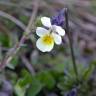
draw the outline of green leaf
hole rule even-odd
[[[4,22],[7,28],[11,29],[15,27],[15,23],[14,23],[11,21],[7,19],[5,19]]]
[[[56,83],[54,78],[51,73],[47,71],[42,71],[44,72],[39,73],[37,77],[42,83],[43,85],[44,83],[44,86],[50,90],[50,89],[54,88],[55,84]]]
[[[17,96],[25,96],[25,88],[22,88],[18,83],[16,84],[14,90],[15,88],[15,92]]]
[[[22,15],[21,17],[20,15],[20,20],[26,24],[27,24],[29,18],[27,17],[29,16],[26,16]]]
[[[42,26],[41,17],[38,17],[35,23],[36,26]]]
[[[89,67],[85,69],[83,73],[83,80],[88,80],[92,73],[94,69],[95,68],[93,64],[89,65],[91,66],[87,66]]]
[[[43,87],[43,86],[40,82],[40,81],[35,78],[33,78],[33,80],[29,88],[28,87],[27,95],[25,96],[35,96],[40,92]]]
[[[7,64],[7,68],[8,67],[11,69],[15,69],[15,68],[19,62],[18,57],[16,56],[11,60],[10,64]]]
[[[94,60],[89,64],[93,64],[95,68],[96,66],[96,60]]]
[[[8,35],[6,34],[4,34],[0,32],[0,44],[1,42],[2,46],[9,47],[10,45],[10,39]]]
[[[32,82],[32,78],[35,79],[28,73],[30,72],[26,72],[28,71],[24,69],[24,71],[23,69],[21,75],[23,76],[18,80],[15,86],[15,92],[17,95],[18,96],[25,96],[26,90],[31,83]]]
[[[67,76],[64,76],[59,78],[60,79],[57,85],[57,87],[61,90],[66,92],[67,91],[71,89],[75,84],[75,78],[71,78]]]
[[[20,81],[18,82],[21,87],[22,87],[26,86],[32,82],[32,78],[33,78],[27,70],[23,69],[22,72],[22,78],[18,80]]]

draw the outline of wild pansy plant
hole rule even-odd
[[[49,52],[53,49],[54,45],[55,42],[58,46],[59,45],[62,43],[62,38],[60,37],[65,35],[65,31],[66,32],[69,40],[71,55],[73,63],[74,71],[75,72],[77,81],[78,81],[78,72],[76,64],[75,59],[73,48],[71,35],[69,31],[68,16],[68,12],[67,8],[65,8],[61,10],[57,15],[52,17],[51,19],[47,17],[41,17],[41,21],[44,26],[45,27],[37,27],[36,32],[36,33],[40,38],[37,40],[36,45],[39,50],[43,52]],[[63,28],[65,24],[65,30],[62,28],[62,26]]]
[[[36,45],[39,50],[43,52],[48,52],[52,50],[54,46],[54,43],[58,45],[60,45],[62,42],[62,38],[60,37],[65,35],[65,31],[62,27],[55,24],[52,24],[51,19],[47,17],[41,17],[41,21],[44,26],[45,27],[37,27],[36,32],[36,33],[40,38],[37,40]]]
[[[52,18],[45,17],[41,17],[41,21],[44,27],[37,27],[36,32],[36,33],[40,38],[37,40],[36,45],[39,50],[43,52],[49,52],[53,49],[54,45],[55,44],[60,45],[62,42],[62,37],[60,36],[64,36],[66,31],[67,36],[69,40],[70,50],[71,55],[73,64],[70,68],[71,69],[73,70],[67,70],[68,74],[64,74],[64,75],[63,79],[61,76],[59,83],[58,82],[57,87],[61,89],[64,93],[64,96],[77,96],[78,92],[78,87],[79,89],[82,85],[83,86],[82,72],[77,69],[79,65],[77,66],[75,59],[75,57],[73,47],[72,37],[69,31],[70,31],[69,28],[68,12],[67,8],[64,8],[64,9],[60,11],[57,15],[52,17]],[[84,74],[84,76],[88,75],[90,73],[88,68]],[[64,29],[62,28],[65,27]],[[73,66],[73,69],[72,67]],[[85,81],[84,82],[85,84]]]

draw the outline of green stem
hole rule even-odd
[[[74,71],[76,75],[76,79],[78,80],[78,72],[76,64],[74,52],[73,47],[72,43],[73,45],[72,37],[69,31],[69,27],[68,18],[68,9],[66,8],[64,9],[65,21],[66,25],[64,26],[66,27],[65,30],[69,40],[70,48],[71,54],[73,65]]]

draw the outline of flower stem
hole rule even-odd
[[[69,31],[69,27],[68,18],[68,9],[66,8],[64,8],[64,11],[65,15],[64,13],[65,17],[65,24],[66,22],[65,28],[66,26],[65,30],[69,40],[70,48],[72,60],[73,64],[74,72],[75,72],[77,81],[78,81],[78,72],[76,64],[74,52],[73,45],[72,46],[73,43],[71,35]]]

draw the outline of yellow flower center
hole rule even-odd
[[[54,41],[54,40],[51,34],[47,34],[43,36],[42,40],[44,44],[49,45],[53,43]]]

